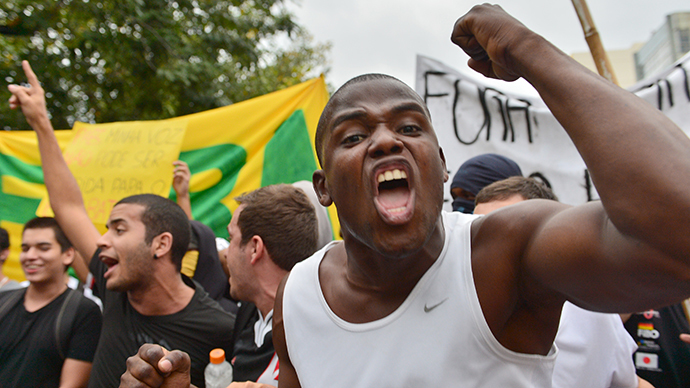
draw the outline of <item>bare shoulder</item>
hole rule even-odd
[[[565,204],[550,200],[532,199],[502,208],[476,220],[472,226],[472,249],[481,249],[488,244],[495,247],[496,241],[502,246],[522,245],[526,243],[556,215],[572,207]]]

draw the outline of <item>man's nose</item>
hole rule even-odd
[[[403,145],[402,141],[398,138],[397,134],[385,125],[381,125],[371,134],[369,152],[371,157],[378,157],[390,154],[398,153],[402,151]]]
[[[102,235],[101,235],[97,241],[97,245],[99,248],[103,248],[109,246],[109,241],[108,234],[111,232],[109,231]]]
[[[33,259],[38,257],[38,249],[35,247],[29,247],[21,252],[20,253],[20,260],[22,259],[26,260],[27,259]]]

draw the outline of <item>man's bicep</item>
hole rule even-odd
[[[614,312],[640,311],[654,305],[673,302],[667,296],[662,300],[655,296],[654,290],[669,288],[668,276],[663,282],[654,281],[653,272],[688,271],[666,255],[639,241],[623,234],[612,224],[600,202],[592,202],[575,207],[568,207],[545,213],[542,220],[534,228],[525,250],[522,263],[527,278],[542,285],[555,295],[560,294],[572,302],[584,308],[597,311]],[[678,298],[682,298],[684,287],[678,282]]]
[[[92,364],[93,363],[74,359],[67,358],[63,364],[60,380],[60,387],[68,388],[85,387],[87,386]]]

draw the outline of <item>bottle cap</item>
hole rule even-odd
[[[219,364],[225,361],[225,353],[223,349],[218,348],[214,349],[210,352],[210,362],[214,364]]]

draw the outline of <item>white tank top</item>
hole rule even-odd
[[[296,370],[302,388],[405,387],[521,388],[550,387],[554,361],[557,351],[554,345],[547,356],[516,353],[503,347],[492,334],[484,318],[474,286],[470,257],[470,224],[476,217],[456,212],[444,213],[445,243],[440,256],[424,275],[407,298],[397,310],[382,319],[362,324],[352,324],[341,319],[328,307],[319,284],[318,269],[325,252],[334,245],[329,245],[293,268],[286,284],[283,299],[284,328],[289,357]]]

